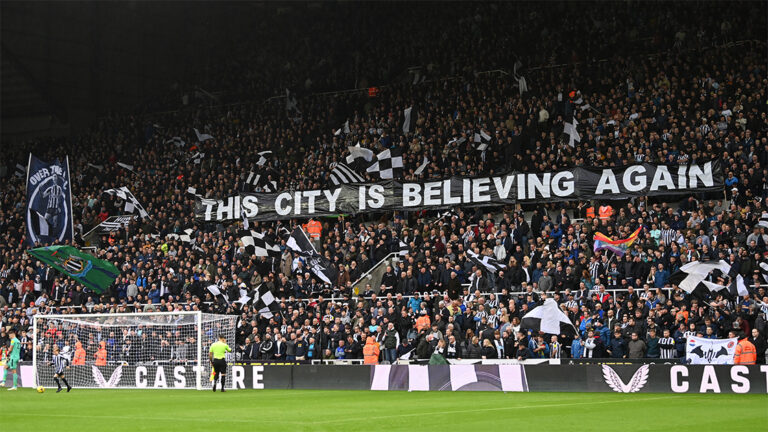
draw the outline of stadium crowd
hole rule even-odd
[[[363,92],[311,96],[304,77],[312,75],[323,90],[347,81],[323,55],[322,43],[343,28],[305,44],[289,71],[269,68],[262,53],[250,53],[254,63],[223,64],[221,76],[245,78],[222,84],[253,98],[302,86],[296,108],[286,109],[286,100],[214,106],[196,105],[166,114],[110,115],[89,132],[67,139],[37,140],[10,151],[5,164],[11,168],[30,151],[44,160],[70,156],[77,246],[85,246],[84,234],[110,216],[123,214],[123,202],[102,191],[127,185],[151,216],[96,240],[95,255],[115,263],[122,273],[107,293],[99,296],[39,263],[25,253],[25,182],[9,173],[0,190],[0,342],[6,343],[8,327],[17,328],[28,357],[32,315],[40,313],[98,313],[188,310],[240,315],[236,338],[240,358],[260,360],[360,359],[375,346],[384,362],[409,354],[428,359],[436,350],[448,358],[546,358],[550,357],[681,358],[688,333],[714,338],[746,335],[758,349],[758,362],[765,363],[768,294],[758,266],[768,251],[768,229],[759,225],[768,197],[768,101],[765,53],[764,32],[751,14],[710,14],[708,9],[692,10],[683,22],[671,21],[673,5],[612,14],[618,6],[601,7],[593,17],[560,15],[563,26],[541,26],[539,15],[519,15],[531,26],[502,38],[504,13],[480,8],[445,39],[432,34],[457,17],[437,17],[423,34],[410,35],[425,46],[404,56],[430,71],[423,82],[398,82],[383,66],[402,56],[397,43],[387,44],[362,22],[354,25],[382,54],[362,63],[370,82],[382,84],[374,98]],[[196,222],[189,187],[211,199],[255,189],[245,181],[251,169],[269,173],[282,189],[315,189],[330,185],[329,166],[348,155],[347,146],[358,144],[376,151],[399,146],[405,158],[405,179],[555,170],[575,166],[618,166],[641,162],[676,164],[720,158],[726,168],[725,192],[618,201],[524,204],[508,208],[456,209],[443,218],[431,211],[324,218],[319,250],[334,264],[337,283],[324,285],[315,275],[293,268],[294,257],[278,233],[307,221],[251,222],[251,229],[265,232],[270,241],[281,244],[282,260],[249,256],[238,240],[240,225]],[[736,266],[751,287],[750,296],[694,298],[669,282],[669,276],[689,261],[721,258]],[[520,328],[520,318],[547,297],[555,297],[579,331],[576,338],[529,334]],[[230,302],[205,290],[216,283],[233,301],[241,288],[252,289],[263,283],[280,301],[281,313],[267,319],[251,306]],[[109,361],[131,360],[124,345],[142,343],[129,333],[75,338],[90,358],[106,342]],[[400,240],[408,244],[408,255],[385,273],[381,285],[355,294],[351,284],[391,252],[399,251]],[[640,238],[622,259],[592,251],[592,236],[597,232],[623,239],[640,226]],[[468,248],[506,263],[508,268],[493,275],[466,258]],[[171,361],[193,340],[157,334],[169,349],[157,354]],[[279,60],[299,38],[289,33],[269,49]],[[578,118],[581,141],[570,147],[563,122]],[[487,151],[474,149],[472,136],[482,130],[492,136]],[[403,134],[403,109],[414,106],[415,128]],[[257,167],[258,151],[273,151],[265,167]],[[215,138],[198,143],[193,127]],[[430,162],[422,176],[413,173],[426,156]],[[563,67],[530,67],[558,60],[569,64]],[[624,40],[637,40],[629,54],[621,51]],[[192,228],[191,243],[173,237]],[[598,206],[611,205],[607,214],[593,215]],[[529,91],[520,88],[519,74],[524,74]],[[348,120],[349,132],[333,133]],[[41,353],[56,341],[42,340]],[[569,37],[590,43],[568,45]],[[183,146],[167,141],[180,136]],[[480,72],[500,68],[510,73]],[[615,36],[602,44],[606,32]]]

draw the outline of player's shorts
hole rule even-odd
[[[226,373],[226,367],[227,369],[226,360],[224,359],[214,359],[213,362],[213,368],[216,373]]]
[[[10,370],[17,369],[17,368],[19,364],[19,359],[9,359],[7,363],[7,369],[12,369]]]

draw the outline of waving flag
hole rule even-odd
[[[325,283],[332,284],[337,276],[330,261],[318,253],[310,241],[307,235],[301,227],[296,227],[286,242],[286,246],[293,251],[305,258],[307,268],[321,280]]]
[[[51,246],[28,250],[27,253],[87,287],[98,294],[102,294],[115,280],[119,275],[119,270],[111,263],[80,251],[72,246]]]
[[[670,276],[669,283],[679,286],[681,289],[697,298],[703,299],[707,297],[710,292],[714,292],[721,291],[728,292],[729,287],[706,280],[708,278],[715,279],[719,277],[725,279],[729,274],[731,270],[731,265],[723,260],[716,261],[693,261],[684,265],[677,271]],[[737,283],[734,287],[738,292],[740,288]],[[736,282],[735,277],[733,282]]]
[[[507,266],[495,259],[495,257],[483,255],[478,255],[471,250],[467,250],[466,253],[468,258],[477,265],[482,266],[486,270],[492,273],[497,273],[497,271],[506,269]]]
[[[642,228],[640,227],[632,233],[627,239],[614,240],[599,232],[594,235],[594,243],[593,250],[596,252],[600,250],[607,250],[612,252],[622,258],[626,252],[637,239]]]
[[[337,186],[340,184],[361,183],[365,181],[364,177],[363,177],[346,164],[342,163],[331,163],[330,167],[331,171],[330,176],[332,183]]]
[[[559,307],[555,299],[547,298],[542,305],[536,307],[523,317],[521,323],[521,328],[526,329],[530,329],[536,332],[543,332],[549,334],[558,335],[563,334],[570,335],[574,335],[578,332],[575,327],[568,317]]]

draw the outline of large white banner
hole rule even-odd
[[[689,364],[732,364],[736,346],[738,342],[738,338],[726,339],[708,339],[688,336],[686,343],[686,358]]]

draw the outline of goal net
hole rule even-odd
[[[53,360],[54,345],[70,358],[70,367],[63,372],[70,385],[81,388],[173,388],[210,389],[212,384],[210,380],[211,368],[208,358],[209,346],[223,334],[234,353],[236,316],[206,314],[199,312],[153,312],[147,313],[63,315],[43,315],[34,317],[34,347],[33,360],[37,385],[55,388]]]

